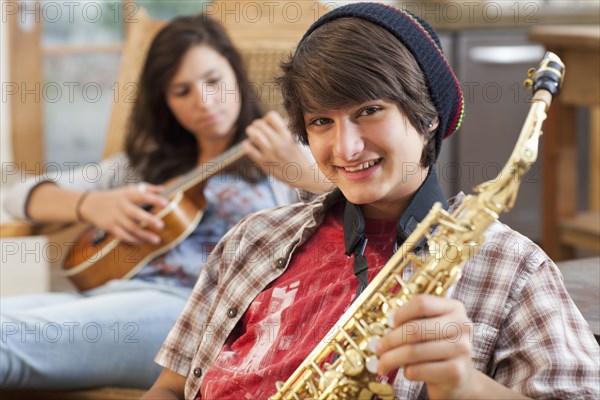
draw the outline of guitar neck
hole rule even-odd
[[[207,180],[211,177],[221,172],[245,156],[245,152],[243,148],[243,142],[241,142],[230,148],[211,161],[202,164],[196,168],[183,175],[171,184],[163,191],[162,195],[171,199],[178,193],[185,191]]]

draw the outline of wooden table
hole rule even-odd
[[[582,248],[600,253],[600,75],[600,27],[596,25],[578,25],[574,26],[540,26],[532,28],[529,36],[532,41],[544,44],[547,49],[557,54],[566,65],[565,81],[560,95],[553,103],[548,114],[548,120],[544,123],[542,170],[542,247],[554,260],[573,259],[575,248]],[[582,106],[589,107],[591,116],[590,121],[589,138],[586,148],[589,148],[588,187],[587,208],[582,212],[577,211],[578,175],[577,161],[581,155],[577,153],[576,137],[575,109]]]
[[[564,261],[557,264],[563,274],[565,285],[571,297],[588,323],[597,340],[600,344],[600,257],[593,257],[584,259]]]

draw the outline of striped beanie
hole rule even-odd
[[[409,12],[378,3],[353,3],[335,9],[324,15],[312,24],[301,40],[299,46],[314,30],[335,19],[346,17],[360,18],[383,27],[401,41],[406,48],[412,53],[425,77],[430,96],[439,116],[438,137],[436,141],[436,155],[439,155],[442,139],[448,137],[460,127],[464,113],[464,99],[458,80],[444,56],[438,36],[432,27],[425,21]]]

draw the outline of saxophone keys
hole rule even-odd
[[[388,384],[379,382],[369,382],[368,386],[368,390],[377,396],[378,399],[383,400],[393,400],[395,396],[394,395],[394,390],[392,386]]]
[[[384,325],[380,323],[376,322],[369,324],[369,328],[370,332],[374,334],[374,335],[381,336],[385,333],[385,329],[386,329]]]
[[[354,377],[360,374],[364,371],[365,367],[364,359],[359,352],[355,349],[350,349],[344,353],[343,358],[343,367],[345,375],[352,377]]]
[[[375,394],[366,388],[363,388],[359,393],[357,399],[358,400],[372,400],[374,395]]]
[[[375,335],[368,338],[367,345],[368,349],[371,353],[375,353],[376,351],[376,346],[378,342],[381,338],[380,336]]]
[[[332,385],[337,386],[343,376],[341,373],[335,370],[328,370],[323,373],[323,376],[319,380],[319,391],[322,392],[326,391]]]
[[[390,307],[388,303],[387,302],[383,302],[383,304],[381,306],[381,314],[383,315],[387,315],[389,313]]]
[[[376,375],[377,374],[378,362],[378,358],[375,356],[371,356],[366,359],[366,367],[369,372]]]
[[[530,68],[527,73],[528,77],[523,83],[524,88],[526,89],[530,89],[533,87],[534,83],[533,77],[535,76],[536,70],[535,68]]]
[[[391,310],[386,316],[386,319],[387,325],[391,328],[395,327],[394,326],[394,320],[395,310]]]

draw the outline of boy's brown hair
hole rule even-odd
[[[372,23],[356,18],[339,18],[320,27],[305,39],[292,59],[282,65],[283,75],[279,81],[283,93],[284,105],[290,117],[290,129],[302,143],[308,144],[306,129],[303,116],[305,112],[313,112],[320,109],[338,109],[362,103],[370,100],[383,99],[395,102],[410,122],[427,140],[421,159],[422,166],[429,166],[435,161],[435,132],[429,132],[429,126],[437,117],[437,111],[429,96],[424,76],[415,59],[405,46],[386,30]],[[369,42],[362,40],[365,35],[370,38]]]

